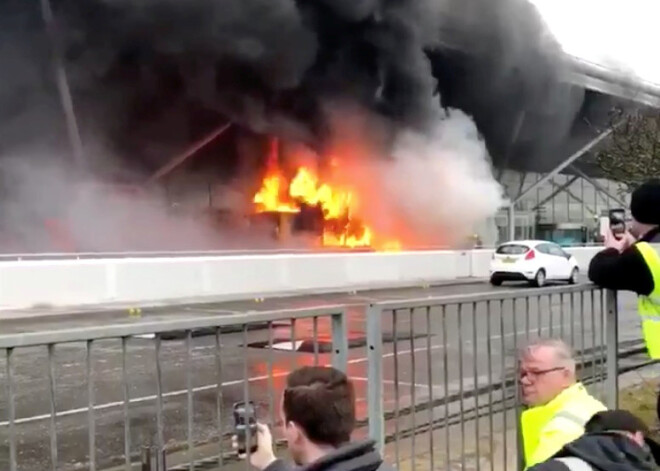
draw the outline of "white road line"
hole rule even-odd
[[[34,416],[19,418],[14,421],[14,424],[18,425],[50,419],[51,414],[42,414]],[[83,407],[64,411],[56,412],[56,418],[65,417],[88,412],[88,407]],[[94,406],[94,411],[101,411],[123,406],[124,401],[116,401]],[[156,400],[156,394],[130,399],[128,404],[137,404]],[[188,390],[184,389],[161,394],[163,398],[167,398],[181,396],[187,394]],[[195,393],[212,390],[217,388],[217,383],[198,387],[191,389]],[[408,350],[403,350],[397,351],[397,355],[404,355],[427,350],[426,346]],[[244,383],[243,378],[222,383],[221,387],[231,386]],[[249,382],[268,380],[268,375],[262,375],[248,378]],[[362,357],[349,360],[347,364],[357,364],[367,361],[367,357]],[[526,331],[518,332],[505,333],[504,337],[509,337],[515,335],[524,335]],[[273,378],[276,378],[288,375],[288,372],[273,373]],[[436,350],[444,348],[444,345],[432,345],[430,350]],[[382,354],[382,358],[389,358],[394,356],[394,352]],[[1,421],[0,427],[9,425],[9,421]],[[413,384],[399,381],[399,385],[412,386]],[[502,335],[491,335],[492,339],[502,338]],[[549,330],[551,327],[542,327],[540,331]],[[560,330],[561,326],[553,326],[553,329]],[[355,377],[355,379],[362,380],[368,380],[365,378]],[[535,329],[529,332],[534,334],[539,329]],[[417,384],[414,386],[425,387],[429,386]],[[470,339],[464,343],[471,343]],[[329,363],[322,366],[331,366]],[[388,382],[394,383],[394,381],[386,380]]]
[[[430,385],[423,383],[413,383],[402,381],[397,381],[400,386],[412,387],[413,386],[417,388],[428,388]],[[353,380],[368,382],[370,378],[363,377],[351,376],[350,379]],[[390,380],[384,379],[382,383],[389,384],[398,384],[394,380]],[[434,388],[441,387],[434,384]]]

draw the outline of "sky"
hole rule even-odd
[[[633,74],[646,81],[660,85],[660,57],[655,50],[660,37],[656,32],[660,15],[660,0],[529,0],[539,11],[550,29],[566,53],[587,61],[611,68],[618,69],[628,74]]]

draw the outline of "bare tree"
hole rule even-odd
[[[630,112],[615,110],[612,116],[612,133],[607,146],[595,154],[597,166],[603,171],[605,178],[621,183],[629,193],[642,183],[652,177],[660,177],[660,112],[656,111],[641,110]]]

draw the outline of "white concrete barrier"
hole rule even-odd
[[[590,263],[595,254],[603,250],[603,247],[583,247],[579,248],[570,248],[565,250],[570,253],[575,257],[578,262],[580,269],[583,274],[586,274]]]
[[[483,249],[470,251],[427,251],[388,253],[337,253],[245,255],[202,257],[102,259],[21,261],[0,262],[0,307],[4,309],[18,309],[42,305],[55,306],[78,306],[112,303],[154,303],[201,298],[239,299],[248,297],[317,291],[350,290],[390,286],[411,286],[464,278],[487,278],[492,251]],[[585,273],[591,258],[600,248],[577,248],[568,250],[579,260],[581,268]]]

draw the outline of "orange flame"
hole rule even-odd
[[[309,205],[314,206],[320,206],[324,212],[325,219],[337,219],[350,212],[350,205],[353,195],[349,192],[336,191],[327,184],[319,184],[318,177],[312,173],[308,168],[300,167],[289,188],[289,195],[296,200],[300,200]]]
[[[300,205],[304,204],[320,208],[323,214],[324,224],[322,242],[323,246],[330,246],[354,248],[359,247],[373,247],[375,240],[373,230],[362,222],[354,213],[357,206],[357,199],[354,193],[346,189],[334,187],[327,183],[322,183],[314,171],[304,166],[299,167],[294,177],[286,188],[286,180],[277,169],[270,165],[269,172],[262,182],[261,188],[255,195],[253,201],[258,212],[284,212],[293,213],[300,212]],[[380,244],[379,249],[389,251],[396,251],[402,249],[399,241],[388,241]]]
[[[269,211],[295,213],[301,210],[293,204],[284,202],[281,201],[281,194],[285,183],[283,177],[277,173],[265,177],[262,183],[262,187],[255,195],[253,199],[253,203],[257,204],[260,212]]]

